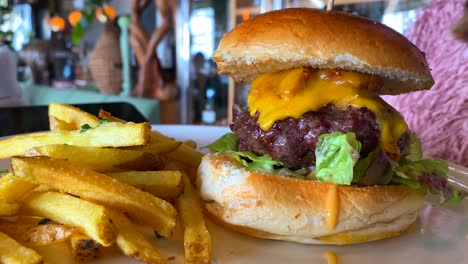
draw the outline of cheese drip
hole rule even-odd
[[[325,220],[328,230],[331,230],[330,231],[334,230],[338,221],[339,214],[340,208],[340,203],[339,196],[338,185],[334,184],[332,184],[329,190],[325,201],[326,221]]]
[[[338,264],[338,259],[337,255],[333,252],[329,251],[326,251],[323,255],[327,262],[327,264]]]
[[[268,73],[261,76],[252,82],[247,101],[251,117],[258,111],[259,115],[257,122],[264,131],[269,130],[276,121],[291,117],[297,119],[309,111],[317,111],[330,103],[343,110],[350,105],[357,107],[366,107],[375,114],[381,132],[380,141],[380,147],[395,158],[399,158],[399,150],[397,146],[398,139],[408,128],[401,115],[375,93],[368,89],[372,84],[373,77],[358,73],[333,70],[313,70],[300,68],[290,70],[277,73]]]

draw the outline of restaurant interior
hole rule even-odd
[[[243,21],[270,10],[294,7],[308,7],[324,9],[327,1],[315,0],[182,0],[151,1],[103,0],[1,0],[0,38],[16,56],[16,74],[21,96],[19,101],[9,102],[8,106],[20,105],[37,106],[56,102],[73,104],[126,102],[134,106],[151,123],[178,124],[228,124],[228,106],[233,102],[243,102],[248,87],[243,84],[233,84],[227,76],[217,75],[215,64],[211,58],[223,34]],[[336,0],[333,9],[361,15],[386,24],[400,32],[404,31],[416,17],[416,9],[428,4],[429,0],[405,1]]]
[[[326,263],[465,263],[468,240],[468,61],[468,0],[0,0],[0,263],[130,263]]]
[[[386,100],[403,114],[411,129],[433,144],[425,147],[429,154],[438,155],[460,164],[466,164],[466,147],[457,147],[457,143],[448,143],[446,147],[439,147],[438,140],[462,142],[466,107],[466,103],[457,99],[466,97],[467,68],[466,55],[467,3],[463,0],[285,0],[84,0],[0,0],[0,41],[2,50],[0,91],[1,123],[8,124],[1,129],[0,136],[48,129],[47,105],[53,102],[76,105],[94,113],[104,106],[134,121],[148,121],[153,124],[182,124],[227,126],[231,122],[233,104],[245,105],[249,84],[236,82],[228,76],[219,74],[212,58],[222,36],[237,25],[262,13],[279,9],[301,7],[325,9],[329,6],[334,10],[350,13],[378,21],[403,34],[419,48],[425,52],[435,83],[431,90],[422,94],[414,93],[406,97],[384,96]],[[446,102],[445,106],[437,107],[438,103],[431,103],[431,107],[426,107],[424,102]]]

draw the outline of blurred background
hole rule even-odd
[[[221,37],[234,26],[267,11],[291,7],[311,7],[324,9],[327,1],[319,0],[140,0],[61,0],[0,0],[0,41],[13,54],[20,99],[8,104],[45,105],[53,101],[65,103],[81,103],[122,101],[131,103],[147,118],[154,123],[213,124],[227,124],[229,93],[236,103],[244,103],[248,85],[232,83],[227,76],[221,76],[216,73],[216,66],[211,59]],[[402,33],[413,23],[416,17],[416,10],[428,4],[431,0],[336,0],[334,9],[370,18],[383,23]]]

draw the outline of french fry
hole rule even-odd
[[[21,204],[19,203],[10,203],[0,202],[0,216],[4,217],[7,216],[12,216],[16,215],[21,207]]]
[[[210,263],[211,259],[211,237],[205,225],[204,219],[200,203],[200,198],[192,185],[188,176],[184,173],[184,191],[182,195],[178,197],[177,202],[176,202],[184,230],[184,241],[185,257],[186,263]]]
[[[19,201],[28,193],[39,185],[28,183],[30,182],[23,181],[14,176],[12,173],[6,173],[0,180],[0,202],[9,203],[13,203]]]
[[[18,219],[16,222],[12,222],[0,219],[0,231],[6,234],[22,244],[33,247],[36,246],[44,246],[65,241],[75,232],[75,227],[71,227],[59,224],[48,223],[44,224],[40,224],[36,221],[35,223],[18,222]]]
[[[189,166],[196,167],[200,164],[203,154],[192,147],[190,142],[186,140],[186,144],[182,144],[176,149],[168,154],[168,157],[180,161],[189,165]],[[150,136],[150,142],[151,144],[159,142],[168,142],[175,141],[174,139],[167,136],[157,131],[151,131]]]
[[[188,165],[176,160],[168,160],[165,164],[163,170],[170,171],[179,171],[183,173],[189,173],[190,169],[190,168]]]
[[[163,170],[167,170],[171,171],[176,170],[189,176],[190,179],[192,184],[195,184],[196,180],[196,177],[198,169],[197,167],[191,167],[187,164],[184,163],[177,160],[168,160],[165,164]]]
[[[126,147],[126,149],[145,152],[150,153],[154,155],[157,155],[171,152],[179,148],[179,147],[182,143],[181,142],[173,141],[169,141],[165,142],[161,142],[151,143],[147,145],[141,146],[130,147]]]
[[[107,175],[120,181],[134,186],[142,190],[152,194],[158,197],[168,199],[175,198],[181,194],[182,190],[182,174],[178,171],[124,171],[126,172],[107,173]]]
[[[116,117],[111,114],[111,113],[106,111],[102,109],[100,109],[98,114],[99,118],[104,119],[106,119],[112,122],[115,122],[126,123],[127,121]]]
[[[7,235],[1,232],[0,233],[0,263],[9,264],[36,264],[43,263],[43,259],[38,253],[31,249],[27,248],[23,246]]]
[[[150,134],[150,142],[153,143],[161,142],[176,141],[175,139],[167,136],[163,134],[158,131],[153,130]]]
[[[51,131],[66,130],[76,130],[79,129],[75,126],[77,125],[67,123],[64,121],[57,118],[53,116],[49,116],[49,128]]]
[[[124,254],[144,263],[166,263],[158,250],[127,217],[149,225],[159,234],[166,237],[170,236],[176,224],[177,211],[171,204],[159,198],[174,199],[179,211],[184,230],[184,248],[187,263],[209,263],[211,256],[211,237],[206,228],[200,206],[199,198],[189,180],[201,160],[202,154],[196,150],[196,142],[192,140],[180,142],[157,131],[151,131],[149,123],[136,124],[120,119],[101,109],[98,118],[73,106],[54,103],[49,106],[50,132],[33,134],[0,140],[0,159],[10,157],[13,172],[0,177],[0,215],[16,215],[15,222],[0,219],[0,232],[14,242],[33,247],[48,245],[69,239],[70,252],[77,261],[87,261],[97,258],[102,246],[109,246],[115,243]],[[39,223],[32,215],[53,219],[51,223]],[[168,168],[172,171],[154,171]],[[28,157],[16,157],[24,154]]]
[[[119,231],[116,241],[116,243],[120,250],[126,255],[132,257],[141,262],[150,264],[154,264],[165,263],[164,258],[160,254],[158,249],[150,242],[145,238],[141,232],[139,232],[132,222],[126,217],[122,214],[116,211],[111,212],[112,219],[117,227]]]
[[[87,124],[92,127],[96,127],[100,122],[99,118],[88,113],[76,107],[69,105],[57,103],[50,103],[48,109],[49,121],[51,117],[59,121],[55,124],[53,120],[50,124],[51,131],[61,130],[63,129],[72,130],[76,130],[81,128],[81,126]],[[58,123],[58,127],[53,126]]]
[[[70,226],[76,226],[87,235],[97,241],[102,245],[107,247],[114,243],[118,232],[108,215],[108,210],[104,207],[78,198],[73,196],[56,192],[32,192],[24,199],[24,203],[22,209],[22,214],[35,215],[45,217],[54,221],[60,223]]]
[[[144,146],[130,147],[129,149],[137,150],[146,152],[154,154],[169,153],[168,156],[173,159],[181,161],[191,166],[198,166],[200,163],[203,155],[195,149],[197,144],[192,140],[188,140],[182,143],[157,131],[151,131],[150,136],[150,144]],[[125,120],[119,119],[114,117],[109,113],[103,110],[100,110],[99,117],[108,119],[114,122],[126,122]]]
[[[163,164],[163,160],[158,156],[141,151],[112,148],[87,147],[67,145],[60,144],[62,145],[48,145],[36,147],[25,152],[25,155],[30,157],[35,156],[46,156],[59,159],[66,159],[71,162],[98,172],[113,172],[125,170],[154,170],[162,168]]]
[[[197,167],[200,163],[203,156],[203,154],[192,148],[184,144],[181,144],[177,149],[172,152],[167,153],[166,155],[170,158],[181,162],[186,164],[191,167]]]
[[[36,225],[40,223],[43,223],[46,219],[48,223],[49,222],[52,221],[45,218],[37,216],[31,216],[17,215],[15,218],[15,223],[23,224],[27,224]]]
[[[195,185],[196,183],[196,178],[198,171],[198,167],[191,167],[186,170],[188,170],[188,174],[190,178],[191,182],[191,183]]]
[[[201,161],[203,154],[195,149],[197,144],[192,140],[188,140],[182,143],[179,142],[174,139],[163,134],[158,131],[150,131],[150,144],[143,146],[135,147],[132,149],[144,151],[155,154],[168,153],[168,157],[182,162],[187,164],[192,167],[198,167]],[[178,147],[175,147],[176,143]]]
[[[148,123],[128,123],[124,124],[116,123],[106,123],[94,128],[91,128],[84,131],[58,131],[16,136],[0,141],[0,159],[18,155],[23,155],[28,150],[38,146],[56,144],[66,144],[79,146],[102,147],[111,147],[130,146],[143,145],[148,144],[150,128]]]
[[[40,192],[54,191],[58,191],[56,190],[51,188],[45,185],[40,185],[33,190],[33,191]]]
[[[175,148],[172,152],[167,152],[167,156],[172,159],[183,162],[189,166],[194,167],[198,167],[201,161],[203,154],[195,149],[192,142],[186,140],[185,144],[181,143],[178,148]],[[168,144],[172,142],[177,142],[176,140],[165,135],[157,131],[152,130],[150,134],[150,143],[149,145],[165,143]],[[137,149],[139,150],[146,151],[143,149]],[[161,151],[157,153],[162,153]]]
[[[15,175],[26,181],[37,184],[43,184],[55,189],[78,196],[82,198],[108,207],[115,208],[128,213],[132,217],[140,221],[149,225],[162,235],[168,237],[175,227],[176,221],[176,210],[171,204],[139,189],[130,185],[120,182],[110,177],[85,168],[80,167],[65,160],[58,159],[54,159],[47,157],[12,157],[11,164]]]
[[[75,232],[70,238],[70,248],[72,256],[77,260],[81,262],[89,261],[97,258],[101,250],[101,245],[90,237],[79,232]]]
[[[191,148],[196,149],[197,145],[197,143],[193,140],[187,140],[182,143],[184,144]]]

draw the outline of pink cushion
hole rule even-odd
[[[430,91],[417,92],[396,96],[384,96],[386,100],[403,114],[411,130],[415,132],[423,141],[423,150],[425,155],[441,158],[468,167],[468,43],[463,43],[454,39],[451,35],[450,31],[452,27],[463,15],[464,0],[454,0],[450,1],[440,0],[434,0],[429,4],[419,11],[417,20],[406,33],[408,38],[425,53],[434,78],[435,84]]]

